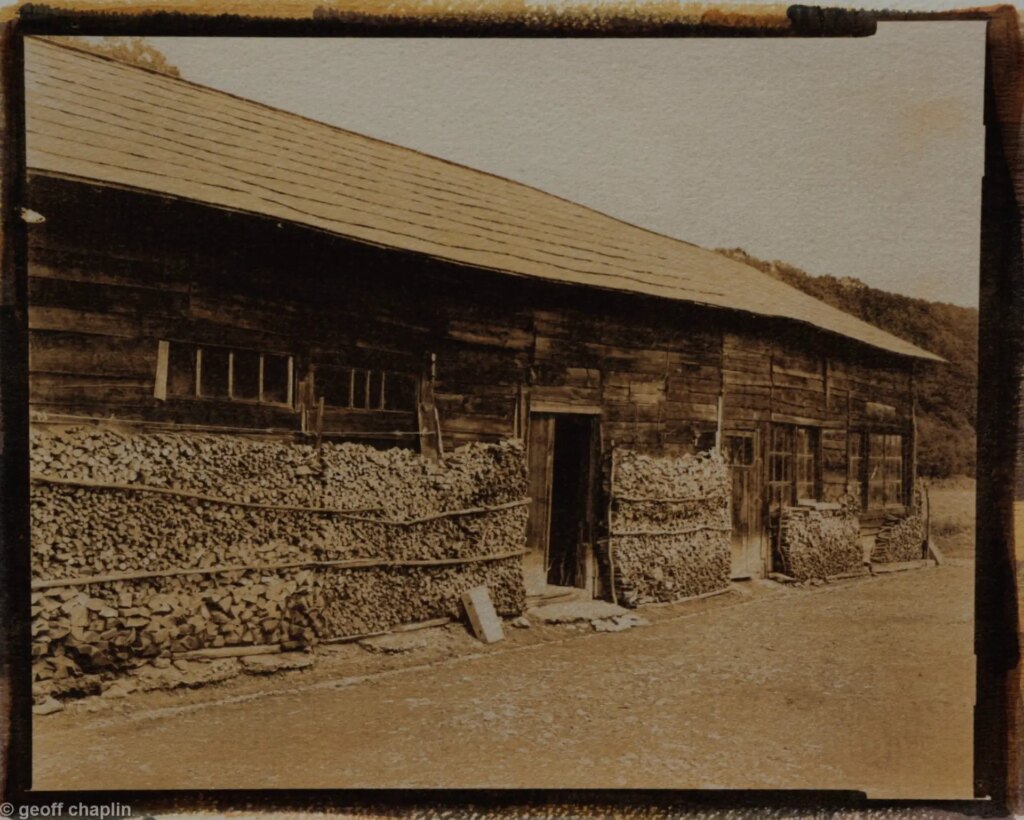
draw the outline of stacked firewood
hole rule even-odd
[[[525,605],[520,553],[524,546],[527,513],[525,460],[521,444],[470,445],[456,450],[440,465],[403,450],[382,451],[351,444],[312,447],[199,435],[124,435],[104,430],[71,430],[32,433],[33,656],[37,691],[62,695],[82,693],[90,676],[108,677],[133,665],[198,649],[255,645],[309,645],[325,639],[383,630],[400,623],[457,614],[460,593],[473,586],[487,584],[502,614],[520,613]]]
[[[800,580],[822,579],[857,570],[863,566],[864,554],[859,539],[860,529],[856,511],[851,505],[842,503],[835,509],[817,509],[810,507],[785,507],[779,515],[778,546],[784,574]]]
[[[874,548],[871,555],[872,561],[883,563],[911,561],[923,559],[924,553],[924,527],[922,518],[918,515],[903,516],[895,514],[886,515],[880,530],[876,536]]]
[[[631,606],[654,601],[671,601],[719,590],[728,586],[730,571],[730,522],[729,503],[730,485],[727,467],[715,453],[680,457],[651,456],[617,448],[615,453],[611,492],[610,543],[610,568],[620,602]]]
[[[521,444],[510,440],[494,444],[467,444],[450,453],[442,463],[430,461],[409,450],[397,448],[385,450],[349,443],[312,446],[225,436],[169,434],[138,435],[97,428],[72,428],[61,431],[37,429],[31,432],[32,472],[58,479],[176,489],[238,502],[370,511],[385,517],[413,517],[438,511],[520,499],[527,495]]]
[[[410,520],[338,513],[246,507],[191,498],[104,488],[87,488],[37,483],[33,489],[33,574],[41,579],[126,572],[284,563],[305,560],[333,560],[378,557],[411,560],[446,558],[508,551],[525,527],[526,507],[520,506],[489,510],[485,513]]]

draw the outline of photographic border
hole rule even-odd
[[[1019,440],[1021,379],[1024,374],[1024,247],[1022,241],[1024,62],[1017,11],[1010,6],[932,13],[873,12],[790,5],[784,16],[773,10],[703,9],[698,16],[669,6],[580,8],[558,13],[498,6],[442,12],[415,9],[383,13],[316,8],[281,15],[274,3],[254,4],[248,14],[138,10],[117,6],[117,11],[29,4],[12,10],[0,30],[0,94],[3,104],[0,140],[0,499],[0,621],[3,625],[0,692],[6,719],[0,735],[0,760],[5,761],[3,799],[19,805],[64,801],[99,805],[117,800],[137,810],[340,810],[384,816],[441,810],[519,815],[571,810],[576,813],[646,816],[727,809],[796,815],[847,810],[905,813],[926,809],[991,816],[1024,810],[1020,634],[1024,615],[1018,593],[1024,579],[1024,448]],[[985,80],[985,157],[981,207],[977,521],[975,572],[975,641],[977,696],[974,721],[974,801],[870,801],[862,792],[812,791],[480,790],[257,790],[106,792],[31,792],[32,705],[30,663],[27,262],[25,227],[19,212],[25,189],[23,37],[36,35],[375,37],[849,37],[873,35],[879,21],[987,20]],[[1019,554],[1014,520],[1022,521]]]

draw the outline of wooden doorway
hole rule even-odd
[[[523,561],[528,596],[542,596],[553,588],[574,588],[593,593],[595,569],[593,549],[597,509],[598,471],[597,416],[571,413],[546,412],[530,414],[528,449],[528,463],[531,505],[528,529],[528,552]]]
[[[723,454],[730,468],[732,488],[731,504],[732,546],[732,561],[731,574],[734,579],[762,577],[764,573],[763,550],[763,520],[759,439],[757,430],[726,430],[723,437]]]

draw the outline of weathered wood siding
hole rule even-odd
[[[295,237],[282,230],[269,236],[265,224],[250,224],[244,217],[206,212],[184,204],[163,214],[167,222],[159,226],[160,205],[124,194],[44,181],[33,188],[36,203],[49,218],[29,232],[30,407],[40,417],[117,419],[151,423],[256,430],[299,431],[301,423],[299,408],[221,400],[154,396],[159,340],[180,341],[294,356],[295,394],[316,362],[421,373],[428,332],[411,306],[367,289],[366,279],[346,279],[343,265],[326,268],[318,252],[304,258]],[[327,432],[342,430],[366,437],[401,432],[415,440],[417,414],[326,408],[324,426]],[[88,232],[74,216],[76,209],[91,209]],[[311,273],[329,274],[317,279]]]
[[[912,385],[909,364],[810,330],[799,332],[782,323],[610,292],[574,289],[453,266],[352,243],[262,219],[40,178],[32,183],[32,203],[49,221],[30,228],[31,403],[34,410],[48,413],[241,428],[299,431],[300,408],[154,396],[158,340],[170,339],[294,355],[297,401],[316,393],[315,365],[330,364],[408,372],[430,382],[444,446],[526,434],[530,409],[598,413],[605,450],[611,444],[678,455],[712,443],[721,417],[723,430],[758,430],[762,461],[771,423],[810,425],[820,429],[822,494],[827,500],[843,495],[847,480],[848,429],[882,428],[907,435],[911,430]],[[423,421],[417,414],[325,408],[324,430],[415,444]],[[89,221],[75,218],[77,211],[89,211]]]

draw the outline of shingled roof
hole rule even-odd
[[[198,85],[49,42],[28,37],[26,44],[27,165],[30,170],[161,194],[288,221],[379,246],[395,248],[474,267],[571,284],[630,292],[799,321],[896,354],[942,361],[939,357],[805,294],[749,266],[700,247],[637,227],[534,188]]]

